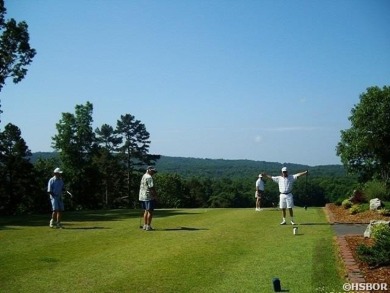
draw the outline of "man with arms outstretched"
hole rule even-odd
[[[278,183],[280,195],[280,200],[279,204],[282,211],[283,221],[279,224],[284,225],[286,224],[286,210],[288,208],[291,220],[290,224],[294,225],[293,210],[294,205],[292,192],[293,184],[298,178],[303,175],[307,175],[308,171],[301,172],[293,175],[288,175],[287,167],[281,168],[282,176],[271,176],[264,173],[263,175],[277,183]]]

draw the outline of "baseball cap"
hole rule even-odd
[[[148,165],[147,170],[156,172],[158,171],[154,168],[156,167],[150,166],[149,166]]]
[[[60,174],[64,172],[59,168],[57,168],[52,172],[55,173],[60,173]]]
[[[280,170],[283,172],[287,172],[287,167],[284,167]]]
[[[262,175],[263,174],[259,174],[258,178],[259,176],[261,179]]]

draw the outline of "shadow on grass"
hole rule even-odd
[[[80,226],[77,224],[70,223],[66,223],[63,227],[63,229],[70,230],[104,230],[111,229],[111,228],[100,226],[94,226],[90,225],[86,226]]]
[[[307,223],[301,223],[296,225],[325,225],[330,226],[333,224],[326,222],[311,222]]]
[[[177,227],[173,228],[170,228],[156,229],[156,231],[197,231],[204,230],[208,230],[210,229],[202,228],[186,227]]]
[[[114,210],[103,210],[81,211],[65,211],[63,214],[63,222],[70,222],[75,221],[80,222],[89,222],[112,221],[121,221],[121,220],[138,218],[142,216],[143,211],[138,209],[116,209]],[[51,211],[46,214],[29,215],[7,216],[0,217],[0,230],[13,229],[18,229],[14,226],[28,226],[32,227],[37,226],[47,226],[51,216]],[[176,209],[155,210],[155,216],[161,218],[181,215],[185,216],[187,215],[198,214],[198,212],[188,212],[184,210]]]
[[[110,229],[112,228],[102,227],[95,226],[83,227],[68,227],[68,226],[64,229],[69,230],[95,230],[106,229]]]

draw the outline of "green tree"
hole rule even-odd
[[[49,158],[38,158],[34,164],[35,181],[37,182],[37,191],[34,195],[34,200],[32,204],[31,210],[35,212],[44,213],[50,213],[51,209],[50,198],[47,192],[47,187],[49,179],[53,176],[53,172],[55,168],[60,165],[59,158],[57,157],[53,157]],[[64,197],[65,206],[67,210],[70,209],[69,201],[69,197]]]
[[[360,95],[360,101],[351,111],[351,115],[349,119],[351,122],[351,128],[346,130],[341,130],[341,140],[336,147],[337,153],[345,167],[351,173],[359,175],[360,179],[365,182],[372,178],[380,178],[389,185],[390,181],[390,149],[388,145],[390,138],[390,87],[384,86],[382,89],[378,87],[369,87],[366,92]]]
[[[149,141],[150,135],[145,126],[140,120],[136,120],[134,116],[129,114],[121,115],[121,119],[117,121],[117,126],[115,132],[118,136],[122,138],[122,143],[118,150],[119,150],[122,160],[126,168],[126,183],[129,200],[135,205],[138,199],[136,195],[139,187],[139,182],[140,178],[139,173],[140,171],[145,172],[145,165],[152,165],[161,157],[158,155],[153,155],[149,154],[150,140]]]
[[[184,184],[182,178],[178,174],[174,174],[168,173],[170,174],[158,174],[155,176],[158,187],[158,203],[159,207],[170,208],[178,208],[182,207],[182,200],[184,189]]]
[[[5,126],[4,132],[0,132],[0,213],[5,214],[9,214],[22,213],[28,211],[31,207],[33,200],[31,196],[36,190],[36,185],[34,181],[33,166],[29,161],[31,153],[21,135],[20,129],[16,126],[10,123]]]
[[[4,0],[0,0],[0,93],[5,83],[5,82],[8,77],[12,77],[14,83],[18,83],[24,78],[27,73],[27,69],[26,66],[30,64],[37,51],[30,47],[29,40],[28,26],[26,22],[23,21],[18,23],[12,17],[9,21],[5,19],[6,11],[4,4]],[[0,116],[2,112],[0,109]]]
[[[186,182],[185,187],[186,185],[185,191],[186,191],[183,197],[184,206],[187,208],[191,208],[206,207],[207,203],[207,199],[205,199],[206,194],[206,190],[204,185],[201,179],[197,177],[190,177]]]
[[[95,196],[95,192],[97,187],[95,183],[99,180],[99,175],[97,171],[94,167],[92,161],[93,156],[96,151],[95,134],[92,128],[92,118],[93,106],[89,101],[84,105],[76,105],[75,110],[75,114],[67,113],[62,113],[62,119],[56,125],[58,133],[52,139],[52,145],[55,150],[59,152],[64,171],[64,178],[70,189],[75,192],[75,200],[82,206],[92,208],[96,208],[99,203]]]
[[[93,162],[99,172],[100,176],[99,184],[101,187],[99,191],[105,206],[108,207],[112,207],[113,203],[127,195],[122,193],[123,179],[121,175],[123,172],[123,168],[117,154],[118,145],[122,142],[122,138],[117,136],[112,126],[104,124],[99,128],[95,128],[96,140],[99,146],[99,148],[93,159]]]

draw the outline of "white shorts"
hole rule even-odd
[[[280,208],[284,209],[285,208],[293,208],[294,206],[293,197],[292,193],[288,193],[290,194],[280,194],[280,200],[279,204]]]

